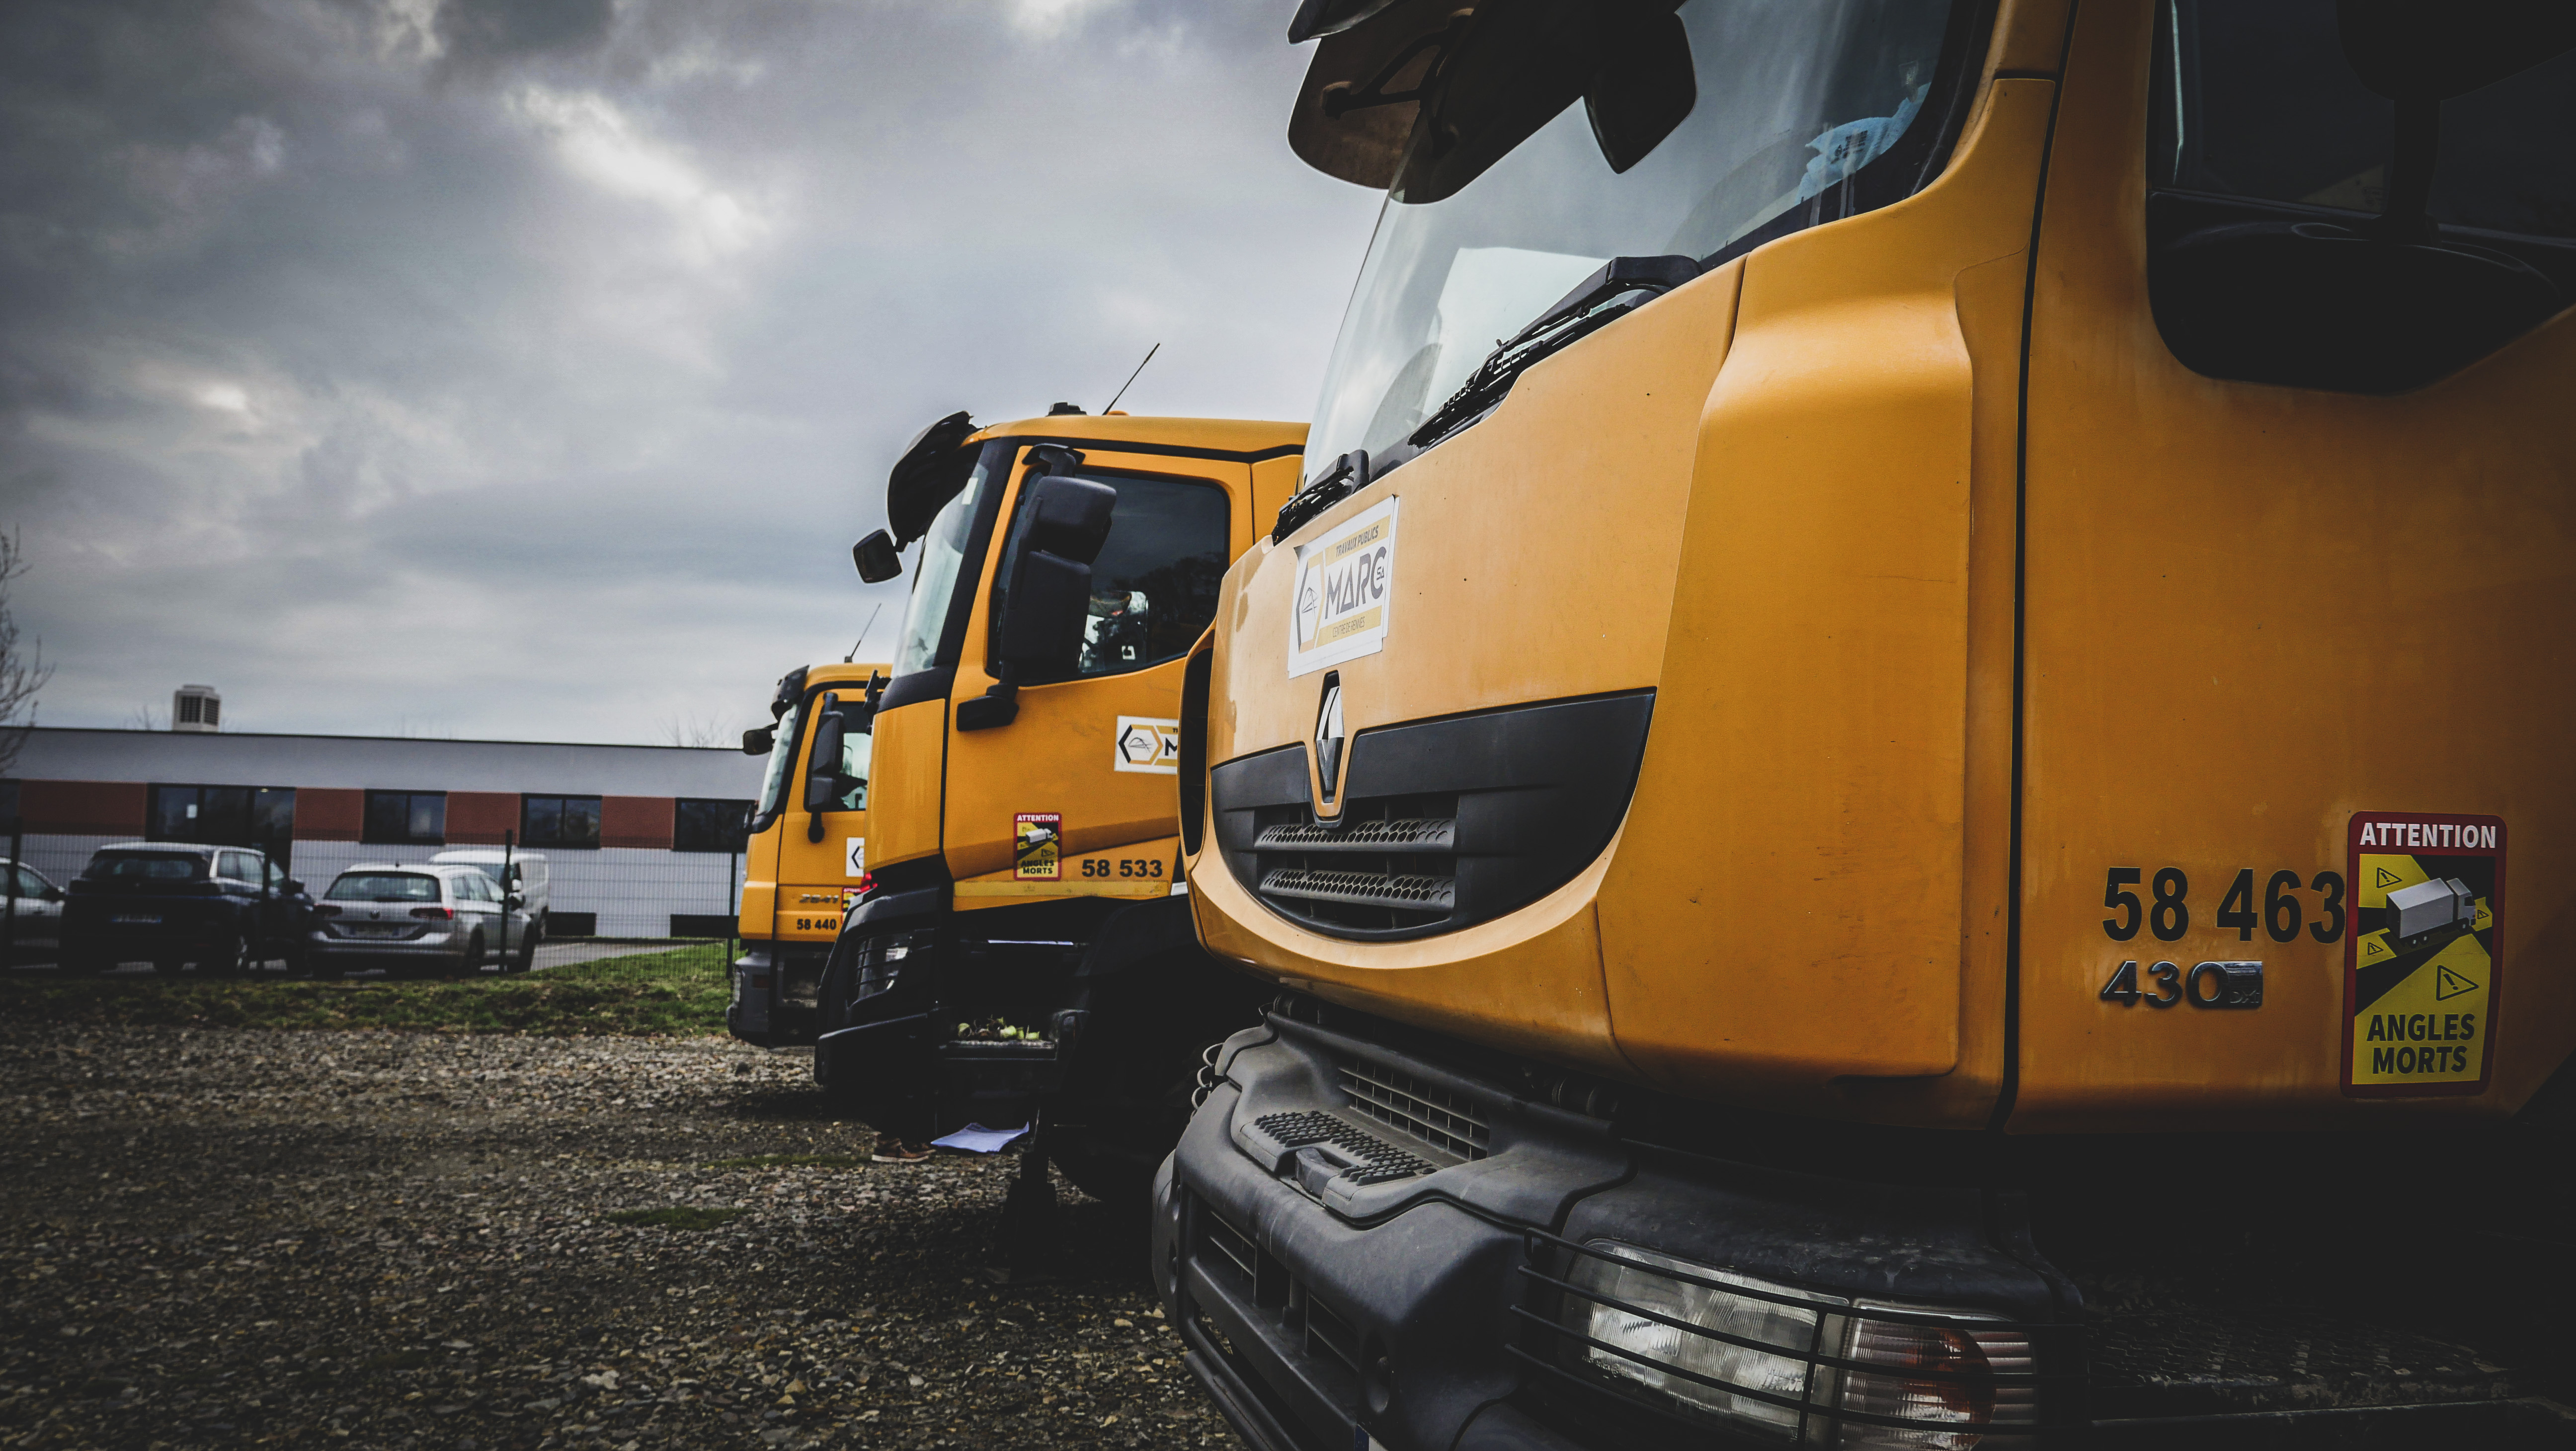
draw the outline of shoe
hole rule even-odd
[[[921,1162],[932,1156],[931,1146],[924,1144],[887,1137],[881,1139],[870,1157],[873,1163],[896,1164]]]

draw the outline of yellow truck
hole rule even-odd
[[[743,751],[768,757],[763,782],[748,824],[739,923],[742,953],[733,964],[726,1021],[732,1035],[764,1047],[806,1046],[816,1041],[821,977],[846,909],[868,886],[867,841],[871,695],[886,684],[885,666],[843,663],[801,667],[780,678],[770,705],[771,725],[744,732]]]
[[[1251,1020],[1267,990],[1200,954],[1179,882],[1177,714],[1184,657],[1211,624],[1225,567],[1258,537],[1298,485],[1303,428],[1294,424],[1060,413],[979,429],[961,412],[926,429],[889,476],[888,528],[855,548],[864,578],[894,578],[903,550],[918,546],[889,682],[874,698],[869,893],[849,915],[824,980],[816,1078],[881,1132],[916,1141],[978,1123],[997,1130],[1044,1122],[1016,1207],[1035,1201],[1050,1157],[1089,1192],[1139,1202],[1186,1117],[1203,1050]]]
[[[1324,381],[1302,490],[1225,580],[1181,703],[1183,861],[1203,945],[1276,986],[1264,1023],[1229,1040],[1154,1197],[1154,1268],[1199,1377],[1256,1448],[2567,1445],[2576,981],[2565,950],[2576,880],[2576,426],[2576,8],[2358,0],[1307,1],[1291,38],[1320,38],[1288,130],[1302,158],[1388,195]]]

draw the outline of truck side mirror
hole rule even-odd
[[[773,746],[776,729],[774,725],[744,731],[741,738],[741,748],[744,754],[758,756],[769,754]]]
[[[885,582],[895,578],[902,572],[899,551],[890,535],[883,529],[869,534],[853,546],[853,558],[862,581],[871,584]]]
[[[1109,486],[1078,478],[1051,476],[1037,480],[1014,533],[1000,615],[995,624],[995,659],[1016,668],[1023,677],[1044,677],[1069,671],[1078,652],[1091,589],[1091,566],[1108,537],[1117,495]]]
[[[810,813],[827,810],[840,793],[840,766],[844,758],[845,726],[839,714],[828,709],[822,713],[814,731],[804,794],[804,809]]]

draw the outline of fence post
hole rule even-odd
[[[512,899],[516,897],[521,898],[524,907],[524,894],[517,891],[512,872],[515,830],[504,828],[504,858],[500,880],[500,886],[503,902],[499,973],[506,975],[510,970],[507,928]],[[535,924],[532,918],[522,929],[522,942],[526,943],[528,933],[534,929]],[[533,955],[531,951],[529,966],[533,969]]]
[[[721,954],[718,964],[720,978],[728,978],[739,924],[738,869],[741,847],[738,842],[728,850],[728,885],[724,900],[727,914]]]
[[[0,912],[0,970],[14,971],[16,967],[15,918],[23,850],[23,815],[10,818],[10,857],[5,890],[5,912]]]

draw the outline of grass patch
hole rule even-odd
[[[544,1036],[707,1036],[723,1034],[727,995],[725,947],[712,943],[564,966],[529,974],[426,981],[301,981],[250,979],[94,978],[14,973],[0,983],[0,1019],[79,1024],[170,1025],[287,1029],[379,1029],[422,1032],[521,1033]]]
[[[801,1167],[843,1169],[860,1167],[870,1161],[860,1156],[825,1154],[771,1154],[709,1162],[701,1167],[711,1170],[723,1170]]]
[[[672,1229],[693,1231],[717,1228],[749,1213],[749,1209],[681,1206],[611,1212],[605,1216],[612,1223],[631,1225],[647,1225]]]

